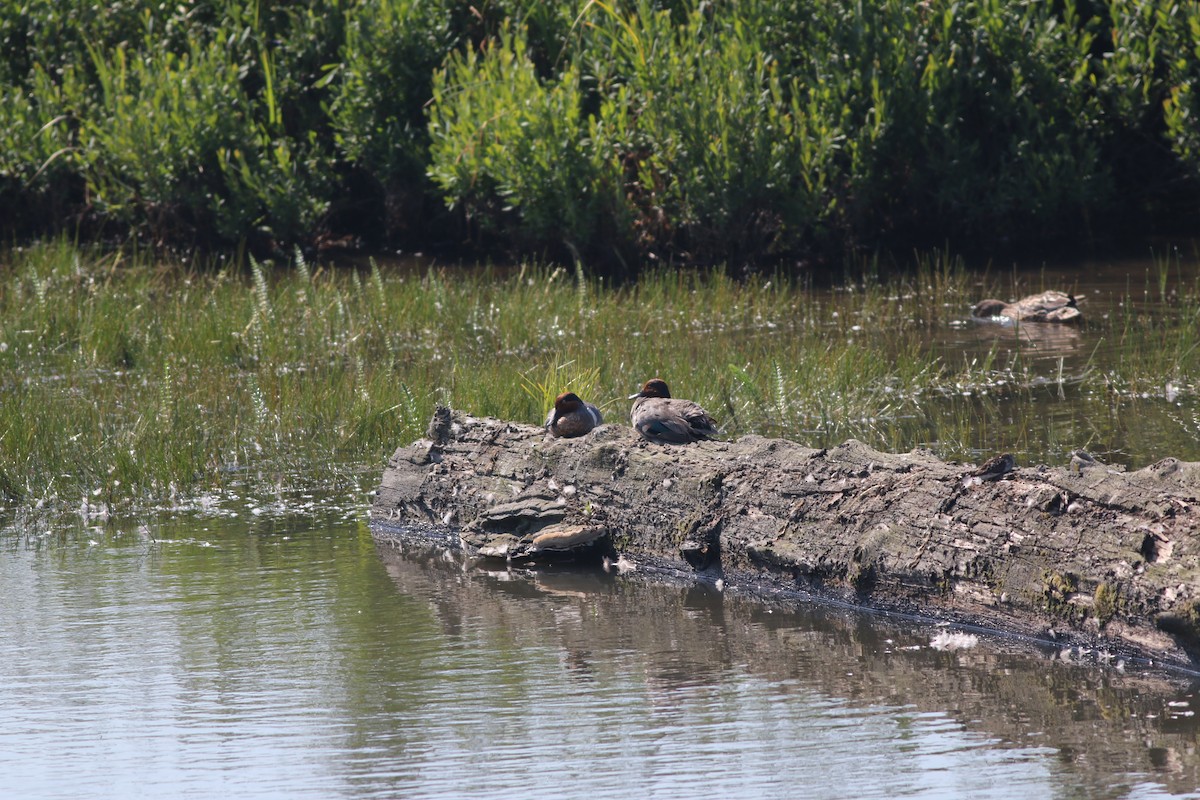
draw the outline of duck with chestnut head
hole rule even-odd
[[[714,419],[700,406],[692,401],[672,397],[667,384],[659,377],[646,382],[640,391],[629,397],[634,401],[631,411],[631,422],[640,435],[651,442],[680,444],[712,438],[720,434]]]
[[[596,406],[585,402],[573,392],[564,392],[557,397],[553,408],[547,417],[545,427],[552,436],[566,438],[582,436],[603,423],[602,414]]]

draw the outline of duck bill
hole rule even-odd
[[[640,391],[627,397],[630,400],[639,398],[645,396],[643,392]]]

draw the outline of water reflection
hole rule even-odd
[[[742,769],[760,770],[810,796],[1016,796],[1033,790],[1036,796],[1121,796],[1146,779],[1166,791],[1184,793],[1196,788],[1200,774],[1190,685],[1168,686],[1161,678],[1087,669],[992,643],[956,653],[930,649],[928,628],[870,619],[851,612],[824,608],[788,610],[702,588],[669,588],[602,574],[488,571],[447,566],[437,552],[381,544],[381,555],[401,594],[436,597],[439,620],[451,604],[456,628],[466,614],[487,635],[546,648],[559,666],[537,684],[550,689],[555,674],[573,684],[555,704],[577,703],[597,686],[622,685],[629,716],[665,715],[674,730],[699,735],[692,727],[716,712],[727,759],[709,761],[689,747],[675,753],[679,775],[709,770],[719,777],[722,763],[738,763],[734,784],[745,778]],[[445,574],[458,575],[446,588]]]
[[[946,652],[930,649],[930,630],[835,609],[771,607],[703,587],[660,585],[599,572],[522,572],[466,566],[436,550],[376,544],[364,526],[301,521],[258,527],[225,519],[148,523],[149,536],[117,526],[38,537],[0,535],[0,719],[0,794],[15,797],[235,796],[240,797],[777,797],[1103,797],[1185,795],[1199,778],[1193,686],[1149,676],[1081,668],[986,641],[974,649]]]
[[[1012,298],[1050,288],[1076,292],[1085,320],[1079,325],[1029,324],[1007,325],[969,320],[969,303],[964,303],[957,320],[931,327],[923,345],[940,358],[951,373],[967,370],[974,378],[969,385],[920,398],[920,414],[912,420],[899,420],[883,437],[863,437],[883,449],[906,450],[915,442],[949,457],[977,461],[1001,451],[1013,451],[1021,464],[1065,465],[1072,450],[1082,448],[1110,463],[1136,469],[1168,456],[1200,461],[1200,406],[1193,377],[1200,353],[1192,350],[1179,366],[1179,375],[1166,374],[1153,386],[1100,381],[1097,376],[1129,372],[1118,367],[1140,351],[1129,349],[1128,338],[1153,337],[1156,326],[1179,315],[1180,303],[1191,303],[1200,284],[1198,265],[1173,263],[1168,271],[1148,257],[1090,263],[1045,266],[1035,275],[1016,280],[1006,296]]]
[[[939,346],[946,350],[955,349],[980,359],[993,349],[1008,353],[1019,353],[1031,361],[1063,359],[1064,367],[1071,369],[1083,366],[1078,360],[1087,356],[1084,347],[1088,340],[1081,325],[1028,323],[1015,325],[969,320],[951,327],[940,337]]]

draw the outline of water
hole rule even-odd
[[[1163,374],[1160,379],[1134,385],[1096,380],[1097,376],[1128,372],[1119,366],[1132,357],[1124,328],[1126,316],[1133,320],[1128,339],[1167,345],[1170,336],[1155,328],[1178,317],[1180,303],[1200,287],[1200,264],[1137,258],[1047,265],[1039,271],[1020,275],[1020,285],[1000,294],[1007,301],[1052,288],[1075,293],[1085,317],[1081,325],[1005,325],[970,322],[967,305],[950,309],[955,321],[929,329],[924,345],[954,371],[974,362],[980,375],[990,356],[999,383],[981,390],[978,385],[922,398],[918,414],[854,434],[879,448],[896,451],[921,446],[950,457],[980,462],[999,452],[1013,452],[1022,466],[1039,463],[1066,466],[1074,449],[1084,449],[1108,463],[1137,469],[1169,456],[1200,461],[1200,394],[1194,381],[1198,354],[1193,349],[1183,361],[1181,375]],[[889,332],[866,332],[862,336],[889,337]]]
[[[1070,665],[1036,648],[984,637],[972,648],[942,651],[929,646],[937,631],[910,621],[868,617],[837,608],[772,606],[705,587],[669,585],[596,571],[514,572],[497,565],[467,565],[436,550],[374,542],[364,522],[280,516],[267,519],[193,517],[0,535],[0,796],[18,798],[233,797],[578,798],[859,798],[1200,797],[1196,685],[1182,677]]]
[[[432,549],[376,544],[364,522],[362,505],[315,494],[226,508],[223,498],[200,498],[186,514],[0,530],[0,798],[234,797],[575,798],[958,798],[1200,798],[1199,685],[1189,677],[1065,664],[1052,650],[986,637],[966,649],[936,650],[936,628],[820,606],[771,606],[710,588],[661,584],[594,571],[527,573],[458,561]],[[924,445],[981,459],[1000,449],[1052,463],[1077,446],[1135,468],[1168,455],[1200,460],[1200,414],[1193,385],[1173,397],[1168,385],[1094,395],[1079,392],[1075,377],[1121,357],[1104,319],[1137,291],[1138,314],[1152,319],[1159,309],[1146,262],[1046,271],[1038,280],[1085,295],[1089,322],[1078,329],[950,325],[930,332],[929,345],[951,362],[995,354],[1003,365],[1018,353],[1041,388],[923,398],[919,418],[871,441],[892,450]]]

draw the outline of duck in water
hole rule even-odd
[[[639,393],[629,396],[634,401],[631,412],[631,422],[641,436],[650,441],[660,443],[688,443],[717,436],[720,432],[711,416],[694,401],[672,398],[667,384],[661,379],[655,378],[646,382]]]
[[[547,417],[545,427],[552,436],[567,438],[582,436],[603,423],[602,415],[597,407],[583,401],[573,392],[564,392],[557,397],[553,408]]]
[[[979,319],[991,319],[1004,318],[1013,322],[1056,322],[1061,323],[1074,322],[1081,319],[1082,314],[1073,295],[1058,291],[1050,290],[1037,295],[1028,296],[1013,303],[1008,303],[994,299],[987,299],[979,302],[972,308],[972,315]]]

